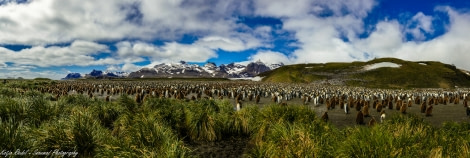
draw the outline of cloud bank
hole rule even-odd
[[[42,74],[62,74],[66,72],[62,70],[52,71],[44,68],[70,66],[106,66],[108,70],[123,71],[134,71],[144,66],[150,66],[164,62],[174,62],[182,60],[193,62],[205,62],[211,59],[225,58],[219,55],[219,51],[234,53],[249,51],[254,52],[246,56],[246,61],[254,61],[261,60],[268,63],[281,63],[290,64],[312,62],[318,63],[335,62],[364,61],[379,57],[394,57],[409,60],[435,60],[453,64],[460,68],[470,70],[469,54],[470,46],[470,12],[446,6],[435,6],[434,13],[417,12],[406,18],[396,19],[385,17],[372,24],[366,20],[381,1],[364,0],[327,1],[323,0],[255,0],[239,1],[235,0],[219,1],[187,0],[122,0],[108,1],[74,0],[65,1],[55,0],[45,0],[23,1],[5,0],[0,2],[0,78],[13,75],[32,76],[43,76]],[[239,21],[245,17],[257,18],[262,17],[280,20],[281,24],[264,24],[260,22],[252,24]],[[436,14],[443,14],[450,20],[441,27],[445,30],[443,34],[430,38],[438,29],[434,23],[442,19]],[[296,47],[296,49],[279,49],[275,40],[286,38],[281,33],[288,33],[291,41],[285,45]],[[26,46],[22,49],[11,49],[10,46]],[[181,39],[188,36],[195,39],[186,41]],[[143,62],[149,65],[138,64]]]

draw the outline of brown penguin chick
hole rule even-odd
[[[369,121],[368,125],[370,126],[374,126],[376,123],[376,121],[374,117],[371,117],[373,118]]]
[[[272,97],[272,102],[276,103],[277,99],[278,101],[277,96],[273,96],[275,97]]]
[[[109,102],[110,100],[110,96],[108,94],[105,99],[106,102]]]
[[[372,105],[374,106],[372,106],[375,110],[377,105],[377,100],[374,100]]]
[[[402,114],[406,114],[407,106],[406,104],[403,104],[400,109],[400,111]]]
[[[400,110],[402,104],[403,104],[402,100],[399,100],[396,105],[396,110]]]
[[[357,102],[355,103],[356,111],[360,111],[362,108],[361,104],[358,103],[360,102]]]
[[[391,109],[389,110],[393,109],[393,103],[394,102],[390,101],[388,103],[388,109]]]
[[[357,114],[356,119],[356,124],[362,125],[365,124],[364,121],[364,116],[362,112],[363,111],[359,111]]]
[[[323,121],[327,122],[329,119],[327,111],[326,113],[325,111],[321,118]]]
[[[137,93],[135,97],[135,101],[140,104],[141,102],[141,100],[140,93]]]
[[[378,103],[376,107],[377,112],[381,112],[382,110],[382,104],[380,103]]]
[[[257,95],[255,99],[257,105],[260,101],[260,95]]]
[[[364,117],[370,117],[369,111],[369,107],[370,106],[366,105],[365,106],[364,105],[362,109]]]
[[[469,116],[470,118],[470,106],[467,106],[466,108],[466,112],[467,116]]]
[[[421,113],[425,113],[426,109],[426,104],[424,103],[422,103],[420,107],[420,111]]]
[[[151,96],[148,94],[147,94],[143,97],[142,102],[145,102],[150,99]]]
[[[433,106],[431,106],[433,105],[429,106],[426,108],[426,112],[425,116],[428,117],[432,116],[432,112]]]

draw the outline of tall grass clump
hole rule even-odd
[[[106,144],[112,142],[110,136],[110,132],[101,126],[87,109],[83,107],[75,107],[72,111],[71,117],[67,118],[61,118],[58,120],[48,122],[42,125],[37,135],[38,138],[35,145],[35,149],[39,151],[52,151],[56,150],[65,151],[73,151],[78,152],[80,157],[92,157],[99,151],[103,149]]]
[[[119,97],[117,102],[118,104],[119,105],[123,107],[130,112],[135,112],[135,111],[137,107],[137,103],[131,98],[127,95],[124,94]]]
[[[430,141],[434,142],[431,144],[437,144],[433,148],[430,156],[457,157],[470,157],[470,123],[466,122],[459,123],[455,122],[446,122],[435,134],[435,139]]]
[[[111,147],[107,147],[106,152],[99,153],[102,155],[114,156],[118,155],[125,156],[152,157],[185,157],[189,151],[184,145],[183,143],[172,130],[157,119],[158,112],[150,112],[148,113],[139,113],[131,118],[127,116],[127,114],[122,115],[117,121],[119,122],[117,128],[120,130],[114,134],[119,140]]]
[[[386,122],[370,128],[366,127],[350,127],[344,130],[345,141],[340,147],[337,154],[341,157],[425,157],[429,156],[432,149],[438,145],[433,143],[433,139],[436,139],[436,130],[429,124],[423,121],[423,119],[413,115],[406,116],[400,115],[394,115]]]
[[[220,113],[223,112],[220,107],[215,101],[211,100],[204,99],[195,102],[191,102],[184,111],[186,115],[185,118],[185,125],[190,139],[196,141],[214,141],[218,140],[222,138],[222,132],[224,131],[225,127],[223,123],[227,121],[220,120]]]
[[[75,94],[77,95],[70,95],[64,96],[59,99],[59,105],[66,106],[80,106],[87,107],[93,105],[93,104],[95,100],[91,99],[87,96],[79,94]]]
[[[28,113],[29,107],[28,107],[24,104],[21,103],[19,99],[15,98],[5,97],[0,97],[0,116],[2,121],[6,121],[12,118],[14,118],[14,120],[21,121],[25,120],[28,116]]]
[[[138,152],[151,157],[153,156],[172,157],[183,157],[187,153],[187,149],[183,148],[183,143],[177,137],[170,129],[166,127],[157,120],[155,120],[155,115],[138,115],[131,129],[132,136],[131,134],[132,139],[131,143],[139,147],[137,150]]]
[[[113,129],[113,125],[116,120],[118,119],[121,114],[125,112],[124,108],[113,103],[100,101],[96,101],[94,105],[90,107],[90,110],[94,117],[98,119],[103,127],[105,127],[109,129]]]
[[[254,145],[254,148],[248,153],[252,157],[329,157],[334,155],[334,148],[339,141],[339,131],[335,128],[328,124],[316,119],[314,111],[304,106],[286,106],[272,105],[261,109],[258,118],[258,131],[253,136],[251,141]]]
[[[40,124],[45,121],[52,119],[56,116],[59,116],[60,111],[61,112],[58,108],[57,104],[52,104],[43,97],[41,96],[39,97],[28,97],[24,99],[24,103],[22,104],[26,104],[28,108],[28,117],[27,121],[31,123],[34,127],[39,127]]]
[[[239,111],[233,112],[233,113],[228,120],[229,122],[227,123],[228,127],[228,131],[230,131],[226,133],[231,133],[235,135],[241,136],[245,136],[247,137],[252,135],[257,132],[257,128],[256,124],[258,123],[258,118],[260,110],[257,106],[252,106],[248,105],[243,108]]]
[[[3,150],[8,151],[25,150],[30,149],[31,145],[30,144],[29,134],[30,128],[23,123],[23,121],[18,120],[17,121],[15,117],[11,117],[5,120],[4,119],[0,120],[0,148]]]
[[[12,89],[10,88],[2,88],[4,87],[0,88],[0,96],[12,98],[18,96],[18,93]]]
[[[258,132],[256,132],[255,139],[263,139],[266,133],[269,129],[271,125],[278,123],[292,123],[309,124],[315,121],[315,112],[307,107],[305,106],[288,106],[274,105],[270,105],[265,107],[259,112],[257,120],[259,120],[253,125],[257,127]]]
[[[155,112],[158,114],[156,117],[160,122],[174,130],[181,136],[185,136],[186,134],[185,121],[185,104],[189,104],[188,103],[177,100],[160,98],[153,98],[153,97],[145,100],[145,101],[140,109],[143,112]]]

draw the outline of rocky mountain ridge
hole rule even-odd
[[[70,73],[63,79],[67,80],[68,79],[91,78],[95,79],[118,78],[245,78],[254,77],[261,73],[279,68],[280,67],[284,66],[283,63],[277,64],[266,64],[260,61],[250,63],[246,65],[233,63],[225,65],[225,64],[218,66],[215,63],[209,62],[202,66],[195,64],[190,64],[184,61],[181,61],[177,63],[164,63],[156,65],[150,68],[143,68],[135,72],[128,73],[124,72],[105,72],[98,70],[94,70],[88,74]]]

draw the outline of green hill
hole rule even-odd
[[[275,82],[302,83],[321,82],[337,84],[343,84],[351,86],[361,86],[375,88],[452,88],[456,86],[461,87],[470,87],[470,76],[455,67],[455,66],[434,61],[422,61],[414,62],[393,58],[382,58],[364,62],[339,63],[313,64],[303,64],[289,65],[270,71],[260,74],[263,78],[263,82]],[[381,67],[367,70],[366,67],[376,64],[383,64],[385,63],[394,64],[400,67]]]

